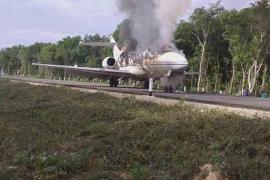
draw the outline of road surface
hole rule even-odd
[[[181,99],[192,102],[200,103],[233,107],[250,109],[266,111],[270,112],[270,99],[265,99],[254,97],[242,97],[223,95],[196,94],[184,93],[175,93],[169,94],[164,92],[160,90],[154,90],[154,96],[159,98],[174,99]],[[81,88],[98,90],[102,91],[117,92],[128,94],[147,95],[149,90],[136,88],[120,86],[117,88],[112,88],[105,84],[95,83],[84,82],[70,81],[50,80],[46,79],[40,79],[28,78],[8,76],[2,76],[1,78],[5,79],[21,81],[38,83],[54,85],[58,85],[70,87],[76,87]]]

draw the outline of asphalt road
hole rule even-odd
[[[169,94],[159,90],[154,90],[154,96],[156,97],[170,99],[183,99],[187,101],[200,103],[209,104],[219,105],[233,107],[242,108],[253,109],[257,110],[270,111],[270,99],[265,99],[254,97],[242,97],[223,95],[196,94],[184,93],[175,93]],[[117,88],[112,88],[107,85],[108,84],[92,83],[85,82],[67,81],[52,80],[44,79],[38,79],[18,77],[4,76],[0,78],[21,81],[39,83],[54,85],[60,85],[70,87],[76,87],[88,89],[92,89],[104,91],[117,92],[129,94],[133,94],[146,95],[148,94],[148,90],[136,88],[120,86]]]

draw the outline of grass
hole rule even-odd
[[[140,102],[132,98],[119,99],[99,93],[94,94],[75,91],[65,88],[43,87],[36,87],[25,84],[0,80],[0,179],[192,179],[200,172],[199,167],[205,164],[210,163],[225,176],[237,180],[270,179],[270,120],[256,118],[252,119],[222,112],[206,110],[202,111],[186,105],[182,102],[174,106],[166,106],[145,102]]]

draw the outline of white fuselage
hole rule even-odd
[[[172,72],[184,72],[186,69],[188,65],[188,61],[182,53],[175,51],[171,51],[169,52],[165,52],[167,53],[157,55],[155,58],[144,58],[142,62],[136,63],[133,62],[125,66],[120,67],[119,70],[127,71],[131,73],[132,74],[139,76],[150,76],[154,78],[159,78]]]

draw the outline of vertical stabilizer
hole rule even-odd
[[[116,60],[119,61],[120,57],[122,53],[122,52],[119,48],[117,44],[117,43],[112,35],[110,37],[110,43],[114,43],[115,44],[113,48],[113,55]]]
[[[110,43],[116,43],[116,42],[113,36],[111,34],[109,38],[110,39]]]

